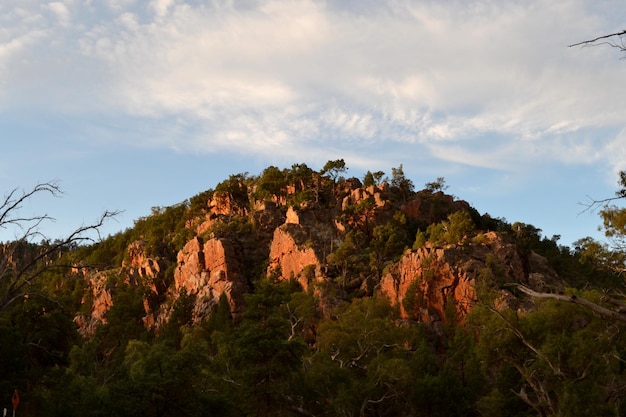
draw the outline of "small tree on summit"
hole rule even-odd
[[[448,189],[449,187],[450,186],[446,185],[444,177],[438,177],[435,181],[426,183],[425,185],[425,189],[433,193],[438,192],[442,192]]]
[[[366,187],[373,186],[378,186],[383,180],[383,178],[385,174],[383,171],[379,171],[372,173],[371,171],[367,171],[367,172],[364,177],[363,181],[363,185]]]
[[[340,159],[336,160],[331,160],[327,161],[321,171],[322,175],[328,174],[332,181],[335,182],[339,177],[339,175],[346,172],[348,168],[346,166],[344,159]]]
[[[411,194],[414,190],[414,185],[412,181],[405,176],[403,169],[403,165],[401,164],[396,168],[392,168],[392,172],[391,187],[397,191],[402,201],[406,202]]]

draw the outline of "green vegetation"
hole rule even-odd
[[[17,414],[56,416],[488,416],[617,416],[626,414],[623,400],[626,389],[626,333],[623,273],[626,260],[626,209],[614,204],[626,196],[626,173],[621,176],[617,197],[602,201],[600,213],[608,244],[584,237],[572,249],[558,245],[558,235],[547,239],[536,226],[489,217],[443,193],[448,189],[442,176],[417,193],[401,167],[393,168],[389,185],[382,171],[367,172],[362,181],[343,178],[347,168],[343,159],[330,161],[318,172],[301,163],[286,169],[267,167],[258,177],[240,173],[180,204],[155,208],[132,228],[97,242],[78,239],[35,244],[29,237],[1,246],[0,280],[0,407],[10,408],[10,396],[16,388],[23,399]],[[229,243],[247,287],[244,310],[234,312],[226,293],[213,299],[211,314],[199,318],[194,308],[197,294],[183,289],[171,300],[178,251],[196,236],[202,242],[215,238]],[[414,321],[429,304],[424,285],[437,282],[438,250],[465,261],[474,273],[477,301],[462,321],[451,294],[437,288],[446,302],[441,321],[430,323]],[[301,224],[288,224],[302,250],[315,250],[322,264],[307,264],[301,273],[309,287],[305,293],[295,280],[280,278],[280,268],[267,277],[269,249],[274,229],[284,224],[288,205],[297,209]],[[393,305],[376,290],[383,277],[392,275],[410,247],[424,254],[417,277],[406,285],[403,301]],[[90,314],[96,302],[91,280],[97,273],[113,300],[103,321],[95,324],[90,333],[78,334],[75,317]],[[130,245],[158,264],[157,276],[149,279],[130,269]],[[168,320],[155,329],[145,324],[146,308],[168,312]],[[535,262],[554,280],[531,288],[530,267]],[[216,200],[230,204],[230,212],[217,212],[210,207]],[[510,282],[514,266],[526,272],[523,282]],[[6,200],[19,203],[33,194],[12,192]],[[8,207],[0,207],[0,219],[17,219]],[[49,184],[36,192],[56,192],[57,188]],[[254,212],[261,201],[268,207],[263,213]],[[515,249],[499,253],[505,245]]]

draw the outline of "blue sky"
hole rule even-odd
[[[53,238],[96,219],[105,210],[125,210],[104,228],[105,235],[125,229],[155,206],[173,205],[214,186],[229,175],[241,172],[258,174],[269,165],[284,167],[303,162],[316,170],[332,159],[345,158],[349,175],[361,177],[366,170],[391,172],[399,164],[418,187],[443,175],[452,194],[471,203],[479,212],[535,225],[549,237],[558,233],[564,246],[584,236],[597,236],[598,214],[581,213],[586,197],[605,198],[614,194],[619,169],[626,169],[626,96],[623,84],[626,62],[616,50],[606,47],[570,48],[566,45],[626,28],[626,8],[621,1],[544,0],[440,1],[299,1],[67,0],[59,1],[24,0],[0,4],[0,190],[5,194],[16,187],[26,189],[41,181],[58,180],[65,194],[60,199],[38,199],[23,208],[24,214],[45,212],[58,220],[41,228]],[[10,238],[15,231],[0,231],[0,240]]]

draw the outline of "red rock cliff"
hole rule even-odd
[[[533,285],[550,280],[555,274],[547,267],[544,259],[535,254],[531,254],[530,262],[521,256],[515,244],[507,242],[494,232],[489,232],[474,240],[482,243],[473,243],[463,246],[434,247],[426,246],[416,250],[408,250],[397,264],[393,265],[382,278],[377,290],[379,294],[386,296],[392,304],[399,306],[403,317],[426,322],[433,322],[452,318],[462,323],[478,299],[476,285],[481,275],[489,274],[494,279],[504,282],[521,282],[536,281]]]
[[[321,275],[321,262],[312,246],[306,244],[299,246],[294,237],[294,231],[304,233],[299,225],[289,224],[275,230],[270,248],[268,274],[279,273],[279,278],[286,279],[295,278],[300,284],[305,292],[308,291],[309,285],[315,280],[320,279]]]
[[[174,290],[177,295],[183,290],[195,297],[194,318],[195,322],[206,318],[217,304],[222,295],[227,297],[233,316],[240,314],[243,308],[243,295],[246,290],[246,284],[240,271],[239,262],[232,246],[226,239],[210,239],[204,243],[197,237],[188,242],[178,254],[178,265],[174,273]]]

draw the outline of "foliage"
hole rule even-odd
[[[414,185],[412,181],[405,176],[402,163],[396,168],[392,168],[391,188],[393,192],[395,192],[401,200],[401,201],[406,202],[410,196],[414,191]]]
[[[247,188],[249,177],[248,172],[230,175],[228,179],[221,182],[215,187],[215,193],[226,194],[230,195],[234,200],[246,207],[248,200],[248,188]]]
[[[363,179],[363,186],[365,187],[374,186],[378,186],[384,181],[383,178],[385,174],[383,171],[377,171],[373,173],[369,171],[367,171]]]
[[[476,227],[470,215],[467,211],[457,211],[450,214],[447,220],[440,223],[429,225],[426,231],[429,241],[437,245],[452,244],[463,244],[475,231]],[[416,241],[418,237],[423,240],[421,236],[416,236]]]
[[[490,394],[490,398],[499,397],[497,404],[484,402],[483,407],[498,407],[489,411],[492,416],[507,410],[507,415],[521,414],[530,408],[540,416],[553,415],[567,416],[582,415],[621,415],[619,401],[615,396],[615,390],[623,387],[625,382],[621,362],[624,341],[618,329],[578,306],[551,301],[539,303],[537,310],[520,315],[511,310],[497,311],[488,306],[482,306],[472,311],[471,320],[473,324],[481,326],[482,342],[477,348],[495,390]],[[585,294],[587,298],[594,294]]]
[[[449,186],[445,184],[445,180],[444,177],[438,177],[435,181],[426,183],[424,187],[425,187],[425,190],[431,192],[431,193],[440,192],[446,191],[449,187]]]
[[[288,415],[290,393],[301,372],[301,356],[305,347],[301,340],[290,338],[291,332],[288,310],[286,306],[289,299],[289,287],[284,284],[274,284],[266,280],[259,280],[255,293],[246,297],[247,308],[244,314],[242,323],[229,334],[222,336],[218,356],[220,360],[220,370],[226,381],[230,382],[233,395],[238,406],[245,415]]]
[[[287,172],[274,166],[267,167],[269,168],[264,169],[257,182],[256,198],[264,199],[274,195],[277,196],[282,196],[286,195],[286,188],[288,184]]]
[[[342,243],[338,246],[334,252],[328,255],[327,260],[329,267],[334,268],[339,277],[342,288],[345,289],[348,285],[349,278],[354,277],[361,277],[367,274],[369,270],[367,267],[368,263],[368,255],[364,248],[366,247],[366,237],[361,231],[350,231],[346,234]]]
[[[339,175],[346,172],[348,168],[347,168],[344,159],[339,159],[337,160],[330,160],[326,162],[320,173],[323,175],[328,174],[334,183],[338,179]]]
[[[385,224],[376,226],[373,230],[372,238],[369,245],[370,249],[370,265],[377,277],[381,276],[384,268],[388,265],[398,260],[406,248],[410,246],[409,234],[407,228],[407,218],[403,213],[398,212]]]

